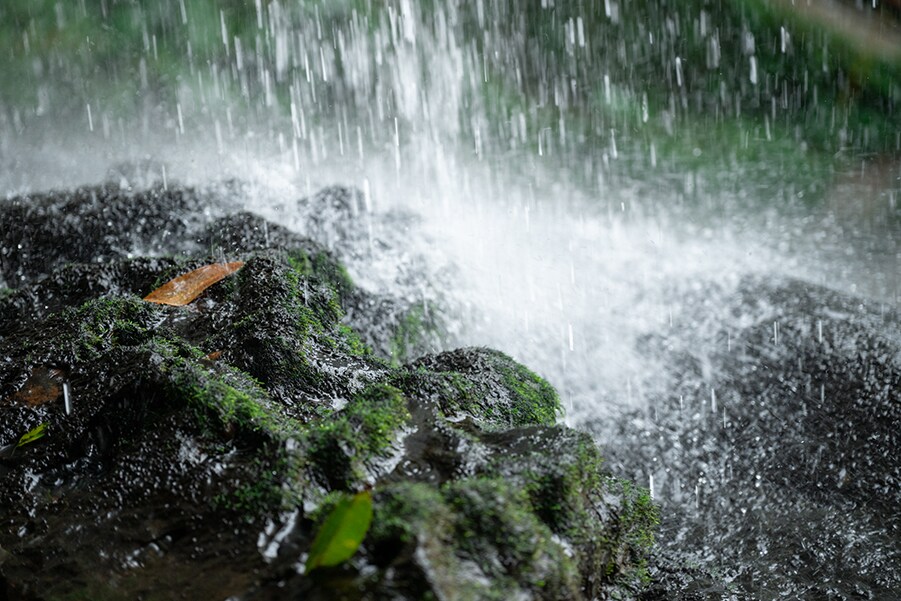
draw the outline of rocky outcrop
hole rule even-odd
[[[11,599],[269,598],[352,599],[563,599],[628,597],[648,578],[645,560],[657,514],[646,492],[605,473],[597,447],[589,436],[558,425],[559,400],[547,382],[502,353],[475,347],[413,358],[415,342],[431,335],[437,325],[411,306],[358,289],[334,256],[319,244],[251,214],[229,212],[227,203],[186,188],[132,193],[112,185],[10,200],[0,205],[0,269],[8,287],[0,296],[0,596]],[[303,565],[316,532],[338,497],[371,489],[375,517],[360,549],[347,563],[306,573]],[[200,266],[223,260],[244,262],[237,272],[206,289],[195,302],[179,307],[149,303],[141,299],[166,281]],[[43,438],[18,446],[22,436],[43,426]]]

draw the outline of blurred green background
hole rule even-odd
[[[57,121],[75,127],[145,127],[163,114],[165,126],[181,132],[212,127],[255,129],[271,135],[285,130],[306,141],[315,127],[340,122],[363,130],[374,145],[391,136],[391,119],[411,117],[398,109],[411,63],[422,104],[437,103],[450,84],[439,82],[430,98],[425,90],[439,78],[460,78],[463,98],[444,133],[490,157],[523,150],[554,156],[587,183],[598,177],[640,179],[653,167],[665,175],[654,184],[685,188],[685,178],[699,173],[711,186],[726,189],[741,187],[753,196],[786,197],[820,203],[836,177],[861,170],[861,159],[875,166],[887,189],[898,189],[896,170],[901,149],[901,8],[898,1],[795,3],[788,0],[474,0],[282,2],[263,0],[4,0],[0,5],[0,126],[22,132],[35,122]],[[456,57],[449,74],[435,72],[435,55]]]

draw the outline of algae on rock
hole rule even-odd
[[[46,264],[16,256],[16,241],[54,235],[56,204],[75,205],[88,225],[97,208],[87,190],[34,200],[42,210],[26,211],[15,201],[0,208],[24,217],[19,231],[0,235],[2,273],[22,286],[0,297],[0,409],[0,444],[10,442],[43,423],[47,436],[0,461],[1,545],[10,554],[0,567],[0,580],[11,598],[133,598],[141,594],[272,598],[287,590],[311,597],[502,599],[514,595],[547,599],[628,596],[642,585],[656,515],[646,493],[604,474],[598,449],[589,437],[556,424],[560,403],[550,384],[499,351],[471,348],[429,355],[404,365],[371,349],[348,316],[382,306],[378,298],[355,287],[340,263],[315,243],[246,213],[186,220],[185,240],[216,238],[225,245],[224,259],[244,261],[244,266],[181,308],[147,303],[140,298],[169,278],[218,259],[181,240],[150,239],[151,245],[171,258],[129,258],[128,251],[103,243],[108,227],[98,229],[97,256],[92,255],[91,227],[79,239],[77,252],[62,244]],[[344,565],[306,573],[300,568],[325,509],[341,494],[372,489],[375,518],[358,554]],[[33,406],[18,401],[15,394],[33,371],[48,365],[64,375],[68,397]],[[145,210],[162,219],[184,209],[185,194],[157,192],[131,195],[119,229]],[[267,237],[255,236],[263,222]]]

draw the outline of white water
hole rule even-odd
[[[654,414],[651,398],[661,398],[662,368],[635,347],[642,336],[676,326],[686,292],[704,290],[710,281],[728,289],[744,274],[791,275],[898,306],[900,250],[895,229],[875,222],[900,200],[867,180],[834,186],[821,206],[800,211],[778,209],[782,198],[754,197],[758,182],[737,172],[739,190],[722,190],[695,173],[674,172],[654,155],[645,171],[628,177],[618,164],[637,151],[615,120],[591,144],[580,144],[562,122],[547,130],[529,107],[492,108],[472,89],[497,74],[503,60],[480,54],[454,23],[460,18],[458,2],[439,2],[428,20],[405,0],[379,13],[381,20],[367,28],[358,22],[337,32],[268,3],[259,31],[266,44],[254,62],[217,72],[226,84],[211,85],[212,73],[199,68],[207,84],[181,83],[174,102],[151,103],[132,113],[116,113],[104,97],[93,97],[75,111],[34,110],[17,121],[12,106],[0,111],[0,195],[103,181],[112,165],[149,159],[166,166],[165,181],[207,186],[233,177],[249,183],[246,208],[301,231],[305,226],[292,208],[293,200],[335,183],[361,188],[375,214],[401,208],[421,216],[422,224],[406,232],[372,230],[372,237],[405,241],[388,252],[349,260],[354,281],[375,291],[437,297],[454,321],[455,345],[483,345],[502,349],[549,379],[561,393],[570,425]],[[646,466],[657,501],[699,506],[709,490],[689,457],[682,465]],[[641,106],[641,122],[673,116],[648,114],[647,104],[614,72],[602,79],[607,103]],[[421,285],[397,287],[398,271],[424,257]],[[495,51],[505,50],[486,14],[479,17]],[[562,90],[556,79],[547,81],[547,102]],[[249,80],[247,96],[235,93],[243,79]],[[901,177],[887,166],[885,179]],[[573,41],[579,46],[578,26],[573,24]]]
[[[288,204],[334,182],[364,190],[371,212],[406,209],[423,217],[422,229],[411,231],[403,248],[348,265],[357,283],[374,290],[390,292],[400,264],[410,257],[426,257],[425,280],[450,267],[455,270],[448,289],[438,290],[456,322],[457,344],[493,346],[507,352],[548,378],[561,392],[569,423],[615,414],[621,407],[642,408],[657,367],[638,355],[634,344],[639,337],[671,326],[683,292],[708,281],[729,287],[747,272],[790,275],[898,304],[898,269],[890,252],[874,257],[858,251],[833,213],[826,209],[794,217],[771,210],[756,213],[738,209],[738,199],[695,182],[695,205],[717,207],[711,216],[685,207],[680,195],[665,185],[674,175],[661,168],[649,170],[643,182],[601,172],[592,186],[573,176],[575,165],[536,146],[488,152],[458,126],[467,97],[461,41],[447,35],[438,43],[444,52],[425,51],[425,29],[419,29],[419,38],[399,44],[381,66],[390,76],[379,93],[395,98],[395,114],[385,113],[381,129],[355,145],[345,134],[345,122],[320,113],[321,130],[333,135],[303,138],[294,118],[229,132],[207,125],[219,118],[185,102],[180,123],[159,109],[107,129],[38,118],[23,130],[0,129],[0,192],[68,188],[104,179],[110,166],[149,159],[165,166],[165,180],[203,186],[234,177],[251,184],[246,208],[302,231],[303,225]],[[358,68],[371,67],[366,37],[356,38],[364,47],[347,53],[361,57]],[[472,107],[472,122],[485,123],[489,116]],[[372,236],[397,239],[397,233],[374,231]]]
[[[21,153],[13,170],[4,171],[3,190],[62,188],[103,179],[110,164],[149,157],[165,165],[167,181],[205,186],[234,176],[251,184],[246,208],[301,231],[305,228],[288,206],[296,199],[333,183],[356,186],[367,193],[373,213],[402,208],[423,217],[422,227],[410,231],[403,247],[349,262],[354,281],[374,291],[393,292],[398,269],[411,257],[425,257],[428,268],[420,276],[427,280],[451,266],[450,287],[437,291],[455,323],[456,345],[485,345],[503,350],[547,377],[559,390],[571,425],[593,418],[614,416],[623,409],[646,409],[646,391],[654,386],[657,366],[637,353],[636,342],[642,335],[667,330],[678,316],[682,294],[711,281],[728,288],[747,272],[797,276],[816,281],[832,274],[828,284],[853,292],[857,286],[886,296],[898,283],[879,278],[881,265],[857,272],[853,253],[832,264],[822,263],[831,250],[820,237],[799,238],[806,224],[782,218],[756,218],[743,215],[697,223],[678,210],[669,208],[665,190],[652,197],[641,196],[625,182],[584,191],[572,183],[565,170],[543,157],[523,152],[484,162],[456,145],[422,152],[431,141],[412,139],[395,153],[394,149],[358,156],[295,160],[293,153],[277,153],[266,140],[247,139],[220,153],[209,150],[213,141],[199,135],[191,141],[143,140],[140,146],[118,146],[81,132],[68,143],[64,135]],[[374,230],[372,236],[397,240],[398,233]]]

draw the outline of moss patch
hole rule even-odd
[[[557,393],[545,380],[501,352],[488,349],[460,349],[436,355],[424,357],[394,376],[398,387],[421,399],[435,402],[445,416],[470,416],[484,427],[495,430],[532,425],[553,425],[562,409]]]
[[[391,386],[379,384],[371,386],[356,396],[341,410],[311,425],[306,435],[310,464],[316,480],[329,490],[352,490],[364,481],[374,458],[385,455],[392,448],[397,436],[397,432],[410,417],[407,408],[407,403],[401,391]]]

